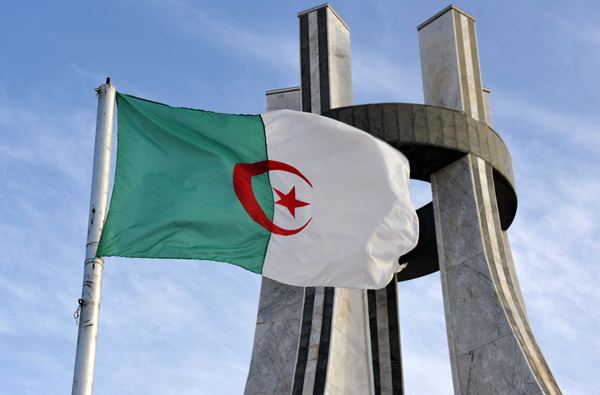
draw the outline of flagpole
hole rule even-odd
[[[109,186],[114,109],[116,89],[110,83],[110,78],[107,78],[106,84],[100,86],[96,91],[98,95],[98,106],[92,180],[87,240],[82,291],[82,296],[79,301],[80,309],[79,325],[72,391],[72,395],[92,395],[92,390],[97,339],[103,265],[103,259],[95,256],[106,216]]]

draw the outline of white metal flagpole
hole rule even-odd
[[[91,395],[93,382],[98,326],[103,264],[103,259],[95,256],[106,216],[109,187],[113,122],[116,90],[110,83],[109,77],[105,84],[96,89],[98,96],[98,105],[95,144],[87,240],[86,249],[82,294],[79,304],[81,309],[80,314],[72,393],[74,395]]]

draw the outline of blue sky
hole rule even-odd
[[[93,89],[109,76],[119,91],[170,104],[230,113],[259,113],[265,110],[264,91],[299,85],[297,13],[320,4],[306,1],[258,1],[124,0],[100,2],[4,2],[0,7],[0,170],[4,181],[0,187],[0,394],[65,394],[71,389],[77,329],[72,315],[80,298],[97,101]],[[455,4],[476,17],[483,83],[490,88],[493,123],[512,154],[519,199],[517,216],[509,232],[522,290],[534,333],[564,394],[590,394],[598,391],[600,355],[599,224],[600,118],[599,111],[600,29],[597,24],[600,5],[593,0],[564,2],[552,1],[463,1]],[[107,259],[105,267],[94,394],[242,394],[250,358],[261,277],[226,264],[183,261]],[[353,73],[355,103],[423,102],[416,26],[448,5],[441,1],[350,1],[331,3],[351,29]],[[451,394],[452,388],[439,277],[438,273],[399,286],[406,394]],[[425,204],[431,198],[425,184],[414,184],[414,204]]]

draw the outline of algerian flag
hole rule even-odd
[[[326,286],[379,289],[385,286],[399,269],[398,258],[416,246],[418,235],[418,220],[409,196],[409,167],[407,159],[394,148],[364,132],[340,122],[313,114],[284,110],[255,115],[230,115],[168,106],[118,93],[118,149],[114,186],[107,220],[97,252],[98,256],[195,259],[227,262],[284,283],[299,286]]]

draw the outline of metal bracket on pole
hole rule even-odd
[[[106,217],[108,198],[114,111],[116,90],[110,83],[111,79],[107,78],[107,82],[96,89],[98,100],[98,105],[95,144],[87,240],[82,291],[78,336],[72,392],[73,395],[91,395],[93,382],[101,291],[103,264],[103,259],[95,256]]]

